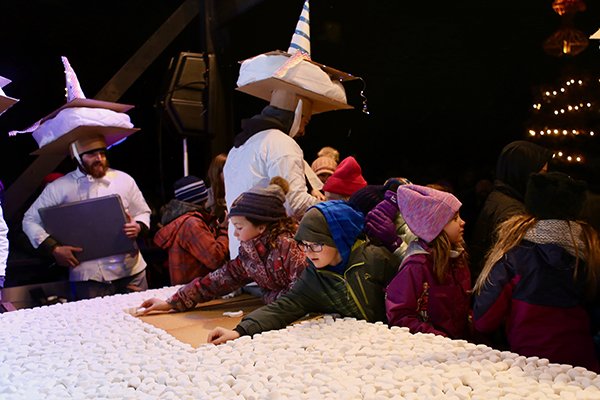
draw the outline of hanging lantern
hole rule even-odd
[[[543,43],[543,48],[546,53],[552,56],[558,57],[565,56],[575,56],[585,49],[588,45],[588,36],[581,31],[574,28],[573,23],[573,18],[578,11],[584,11],[586,7],[584,0],[554,0],[552,7],[556,13],[561,16],[561,27]]]

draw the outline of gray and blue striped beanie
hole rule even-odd
[[[192,175],[187,176],[182,178],[175,182],[174,187],[175,193],[175,197],[177,200],[194,204],[198,204],[207,200],[208,194],[204,181]]]

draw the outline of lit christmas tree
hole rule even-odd
[[[555,152],[554,161],[563,167],[572,170],[585,168],[585,164],[598,157],[598,137],[600,133],[600,77],[592,74],[574,74],[561,77],[556,85],[542,85],[534,88],[534,100],[532,116],[526,123],[527,139]]]

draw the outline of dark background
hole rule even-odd
[[[421,185],[446,179],[460,192],[470,189],[479,178],[491,176],[500,150],[511,141],[527,138],[526,122],[532,112],[534,86],[555,83],[560,76],[600,72],[600,52],[597,41],[591,41],[587,49],[573,58],[555,58],[543,53],[542,42],[559,28],[561,19],[552,8],[552,0],[461,1],[337,0],[311,0],[312,60],[364,78],[369,115],[362,113],[361,82],[347,84],[348,101],[359,109],[315,115],[307,130],[307,136],[299,141],[310,164],[322,146],[334,146],[343,158],[352,154],[358,161],[369,184],[379,184],[391,176],[403,176]],[[8,138],[8,130],[23,129],[64,104],[64,75],[60,55],[68,56],[87,97],[91,99],[180,5],[182,0],[108,0],[100,2],[56,0],[0,1],[0,74],[14,81],[3,89],[10,96],[21,100],[0,117],[0,179],[8,188],[35,158],[28,154],[38,147],[29,134]],[[183,175],[182,138],[160,117],[156,103],[163,94],[170,61],[181,52],[205,52],[204,14],[190,23],[123,96],[118,102],[137,106],[128,114],[139,131],[110,151],[111,165],[132,175],[153,207],[157,208],[172,197],[172,183]],[[265,0],[242,15],[222,23],[215,31],[215,50],[233,110],[232,132],[217,132],[229,145],[240,128],[240,120],[258,113],[267,103],[235,91],[239,61],[274,49],[287,50],[304,0]],[[191,174],[204,177],[211,156],[209,142],[191,137],[189,145]],[[574,25],[588,36],[600,28],[600,3],[588,0],[587,10],[576,14]],[[74,168],[68,159],[57,170],[66,173]],[[585,161],[593,162],[597,154]]]

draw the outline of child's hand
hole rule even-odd
[[[224,215],[223,220],[217,225],[220,227],[224,228],[228,228],[229,222],[228,218],[228,214],[227,210],[224,210]]]
[[[377,205],[374,209],[380,210],[386,214],[389,218],[393,220],[399,211],[397,203],[397,194],[390,190],[386,191],[384,200]]]
[[[152,298],[144,301],[140,306],[140,308],[144,308],[144,310],[140,312],[143,314],[147,314],[152,311],[170,311],[172,308],[170,304],[163,300],[156,298]]]
[[[392,219],[382,210],[375,208],[367,214],[365,221],[365,226],[364,230],[367,235],[379,239],[384,246],[392,253],[399,247],[402,241],[397,232],[396,227]]]
[[[216,345],[225,343],[229,340],[233,340],[239,338],[240,334],[236,331],[226,329],[221,327],[218,327],[211,331],[208,336],[207,343],[212,343]]]

